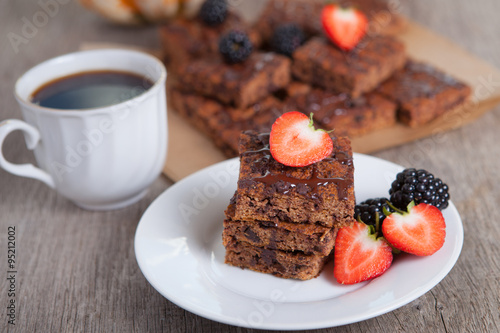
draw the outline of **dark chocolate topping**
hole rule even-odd
[[[320,178],[317,174],[317,168],[314,164],[313,169],[313,173],[310,179],[299,179],[288,176],[285,174],[275,174],[270,172],[265,175],[266,176],[253,178],[257,181],[269,185],[276,185],[279,192],[286,194],[293,188],[297,188],[297,192],[303,195],[309,191],[316,192],[319,186],[325,186],[329,184],[335,184],[337,188],[337,195],[340,200],[348,200],[348,188],[350,184],[350,181],[340,177],[336,178]]]
[[[335,184],[337,191],[337,196],[339,200],[348,200],[349,193],[349,189],[352,183],[351,179],[346,179],[342,177],[328,178],[330,177],[320,177],[317,163],[312,165],[312,173],[309,179],[300,179],[288,175],[284,169],[289,167],[279,164],[281,167],[278,171],[269,171],[274,169],[270,167],[270,163],[278,164],[272,157],[269,146],[269,133],[258,135],[260,142],[262,146],[257,149],[245,151],[241,153],[242,158],[249,155],[257,154],[260,156],[254,160],[251,166],[252,173],[261,175],[240,182],[240,185],[249,185],[253,182],[259,182],[274,188],[279,193],[288,194],[293,188],[298,193],[302,195],[310,195],[313,199],[317,199],[317,192],[319,187],[331,184]],[[343,165],[352,165],[352,157],[348,152],[336,151],[332,157],[325,158],[323,161],[337,161]]]

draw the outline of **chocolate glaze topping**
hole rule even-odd
[[[274,186],[278,192],[285,194],[289,193],[293,188],[298,193],[304,195],[310,193],[313,198],[317,199],[317,191],[319,187],[331,184],[335,184],[337,191],[337,196],[339,200],[347,200],[351,181],[342,177],[330,178],[324,178],[319,176],[318,164],[312,164],[312,174],[310,178],[306,179],[299,179],[288,175],[284,172],[274,172],[268,167],[268,163],[272,162],[277,163],[272,157],[269,146],[269,134],[259,134],[263,147],[255,150],[249,150],[242,153],[242,157],[253,154],[258,154],[261,156],[254,161],[255,167],[252,167],[252,171],[256,173],[261,170],[265,170],[264,174],[259,177],[254,177],[248,180],[263,183],[269,186]],[[334,155],[323,160],[324,161],[337,161],[344,165],[352,165],[352,157],[348,152],[337,151]]]
[[[253,178],[257,181],[269,185],[277,184],[279,181],[284,184],[277,189],[281,189],[281,193],[287,194],[292,189],[296,187],[299,193],[304,194],[304,185],[308,187],[313,192],[313,196],[315,196],[314,192],[316,192],[319,186],[325,186],[329,184],[335,184],[337,188],[337,193],[340,200],[348,200],[348,187],[350,182],[343,178],[320,178],[317,174],[317,167],[313,165],[313,173],[310,179],[299,179],[288,176],[284,174],[274,174],[270,172],[263,177]]]

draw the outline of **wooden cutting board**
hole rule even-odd
[[[387,148],[404,144],[414,140],[430,136],[463,126],[473,121],[500,103],[500,70],[468,52],[449,40],[412,21],[408,20],[407,26],[404,32],[396,36],[406,44],[408,53],[411,58],[429,63],[459,79],[469,84],[472,88],[472,101],[465,108],[461,108],[447,114],[427,125],[416,128],[411,128],[398,124],[392,127],[352,139],[353,148],[355,152],[364,153],[370,153]],[[188,124],[169,107],[168,112],[168,120],[169,136],[167,159],[164,169],[164,174],[175,182],[190,174],[215,163],[225,160],[225,156],[214,146],[210,140]],[[111,44],[83,44],[82,49],[109,47]],[[119,45],[111,45],[115,47],[124,47]],[[157,56],[158,52],[151,52]]]

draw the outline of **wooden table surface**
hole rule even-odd
[[[2,332],[237,332],[248,330],[214,322],[185,311],[164,298],[150,286],[139,269],[134,255],[133,242],[136,226],[145,209],[158,195],[173,183],[162,176],[153,184],[149,193],[142,201],[122,210],[106,212],[91,212],[80,209],[38,181],[17,177],[0,170],[0,327]],[[390,313],[358,323],[323,330],[327,332],[500,332],[500,185],[500,147],[499,143],[500,111],[498,107],[470,125],[438,137],[427,138],[399,147],[379,152],[373,155],[404,165],[424,168],[440,176],[449,184],[453,200],[463,219],[465,238],[462,253],[455,266],[442,282],[420,298]],[[82,42],[115,42],[154,48],[159,46],[154,28],[126,28],[110,25],[82,8],[73,1],[60,1],[55,14],[28,35],[15,51],[8,38],[10,32],[22,35],[23,26],[42,10],[37,1],[16,1],[0,0],[0,102],[0,119],[22,118],[12,92],[16,78],[35,64],[55,56],[77,50]],[[497,16],[500,11],[500,3],[496,0],[422,0],[402,2],[405,14],[445,36],[500,68],[500,22]],[[6,307],[9,300],[7,273],[7,231],[9,226],[16,226],[16,326],[7,324]],[[13,133],[5,142],[3,151],[9,160],[17,163],[34,162],[33,155],[27,150],[21,133]]]

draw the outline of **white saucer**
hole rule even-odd
[[[404,254],[397,256],[389,270],[380,277],[370,281],[351,286],[339,285],[333,277],[332,265],[326,267],[318,278],[307,281],[294,281],[224,265],[224,250],[221,239],[224,211],[236,189],[239,164],[238,159],[232,159],[204,169],[176,183],[157,198],[145,212],[137,228],[135,239],[135,252],[140,269],[154,288],[165,297],[182,308],[206,318],[228,324],[250,328],[281,330],[315,329],[343,325],[368,319],[389,312],[418,298],[440,282],[449,272],[459,257],[463,242],[463,226],[459,215],[452,202],[443,212],[447,226],[447,234],[444,246],[431,257],[418,257]],[[392,163],[366,155],[354,154],[356,198],[358,202],[374,197],[387,197],[391,182],[402,167]]]

